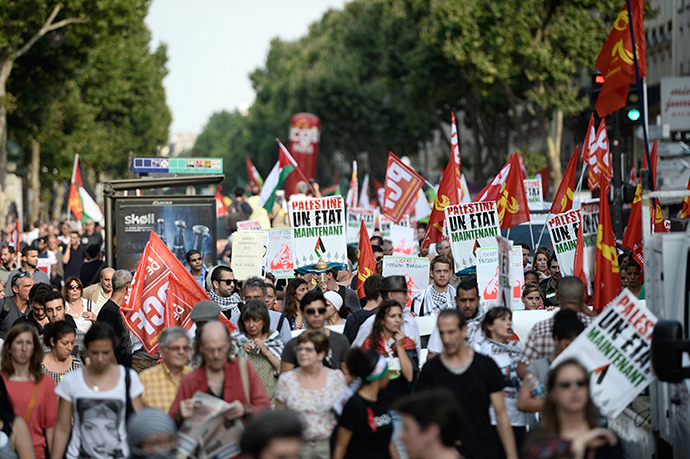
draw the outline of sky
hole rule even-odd
[[[293,40],[307,34],[309,25],[318,20],[330,9],[342,9],[346,0],[195,0],[153,0],[146,21],[152,33],[152,50],[162,41],[168,45],[168,74],[163,82],[166,92],[167,102],[172,112],[173,120],[170,130],[171,135],[185,133],[200,134],[212,114],[223,110],[246,109],[253,103],[254,95],[248,76],[253,70],[264,65],[272,38],[278,37],[284,40]]]

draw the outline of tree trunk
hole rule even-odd
[[[554,110],[551,122],[542,121],[542,124],[546,134],[547,146],[547,159],[548,157],[551,172],[550,174],[553,185],[553,189],[557,190],[562,179],[562,173],[560,157],[563,125],[563,112],[560,110]]]
[[[6,173],[7,169],[7,118],[6,97],[7,95],[6,88],[9,77],[12,70],[14,61],[8,57],[0,61],[0,193],[4,194]],[[7,210],[3,204],[0,210],[0,219],[5,217]],[[0,202],[4,203],[5,199],[0,199]]]
[[[34,222],[39,221],[40,217],[41,204],[40,197],[41,190],[40,185],[40,151],[41,145],[32,135],[29,139],[31,147],[31,155],[28,173],[28,177],[31,193],[29,219],[30,222]]]

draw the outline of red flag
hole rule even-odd
[[[431,213],[429,217],[427,228],[421,247],[425,247],[433,243],[441,241],[443,237],[443,226],[445,222],[445,215],[444,210],[448,205],[459,204],[457,167],[454,160],[454,155],[451,155],[445,170],[434,201]],[[414,197],[418,197],[416,191]]]
[[[635,166],[634,162],[632,165],[630,174],[628,184],[632,186],[636,186],[637,182],[637,179]]]
[[[594,111],[590,117],[582,150],[580,158],[579,158],[582,163],[589,164],[589,157],[591,154],[590,146],[594,143],[594,139],[596,138],[596,131],[594,121]]]
[[[263,184],[263,180],[260,175],[258,171],[248,156],[246,156],[246,163],[247,173],[250,183],[253,185],[261,187]]]
[[[633,256],[640,266],[644,266],[643,246],[642,223],[641,184],[638,182],[633,202],[631,206],[631,211],[622,243],[622,246],[632,251]]]
[[[150,238],[143,252],[131,284],[120,310],[126,324],[129,329],[140,341],[150,355],[154,355],[158,351],[159,333],[173,321],[174,324],[189,324],[188,317],[191,308],[200,301],[209,299],[208,295],[194,279],[189,272],[155,233],[151,232]],[[236,328],[220,313],[218,318],[233,330]],[[171,284],[173,288],[173,294],[169,294]]]
[[[580,223],[578,227],[576,247],[574,255],[573,275],[581,279],[585,287],[585,295],[588,291],[588,283],[584,269],[584,246],[583,231],[582,218],[580,213]]]
[[[690,218],[690,197],[685,197],[681,213],[680,218]],[[687,190],[690,191],[690,181],[689,179]]]
[[[223,216],[227,215],[229,211],[229,206],[224,202],[224,197],[221,192],[221,187],[217,185],[216,193],[215,197],[216,203],[217,216]]]
[[[376,273],[376,262],[367,230],[364,222],[362,219],[360,230],[358,259],[357,270],[356,291],[360,299],[365,298],[364,285],[365,280],[372,274]]]
[[[615,111],[625,106],[630,84],[636,80],[631,34],[627,7],[623,6],[603,47],[595,63],[595,67],[604,75],[605,81],[596,102],[597,114],[602,118]],[[640,79],[646,76],[646,51],[643,24],[643,0],[631,0],[631,11]]]
[[[387,170],[385,182],[384,201],[382,213],[398,224],[405,214],[411,214],[411,208],[415,205],[417,198],[417,194],[424,182],[423,178],[411,168],[403,163],[398,157],[389,151]]]
[[[519,154],[515,153],[511,157],[510,161],[512,164],[500,195],[496,202],[499,219],[500,227],[505,229],[530,221],[529,211],[525,189],[519,161]]]
[[[594,138],[589,138],[589,150],[588,163],[589,167],[588,184],[590,191],[598,188],[603,181],[610,181],[613,176],[613,171],[611,165],[611,159],[605,121],[606,120],[602,119],[598,129]]]
[[[378,180],[374,178],[373,181],[377,199],[380,207],[383,207],[383,205],[385,201],[385,188]]]
[[[597,241],[595,261],[595,271],[593,304],[594,310],[597,314],[611,302],[622,290],[619,272],[617,253],[612,225],[608,199],[609,183],[605,180],[601,185],[599,221],[598,222]]]
[[[578,146],[576,145],[575,150],[569,161],[558,190],[554,196],[553,202],[550,211],[553,214],[557,214],[566,212],[572,209],[574,194],[576,175],[578,152]]]
[[[19,217],[18,216],[15,223],[15,227],[12,232],[10,245],[13,247],[16,254],[19,254],[20,252],[21,234]]]
[[[542,194],[543,192],[542,199],[547,200],[548,193],[550,181],[550,167],[548,165],[541,169],[535,174],[535,178],[541,179],[542,183]]]
[[[511,161],[509,160],[489,184],[486,185],[475,197],[471,202],[497,201],[508,176],[511,166]]]
[[[458,177],[461,175],[460,170],[461,159],[459,149],[457,129],[455,117],[454,112],[451,112],[451,153],[454,157],[457,170],[456,172]]]

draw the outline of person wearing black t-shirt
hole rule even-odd
[[[113,290],[110,299],[104,304],[99,313],[97,318],[97,322],[103,322],[107,323],[113,328],[118,339],[119,343],[114,350],[114,354],[118,364],[122,365],[128,368],[132,368],[132,344],[129,331],[119,310],[119,307],[123,302],[132,279],[132,275],[126,270],[117,270],[112,277],[112,284]]]
[[[361,378],[363,383],[359,390],[348,400],[343,409],[338,425],[338,430],[332,459],[399,459],[398,453],[392,439],[393,431],[393,421],[383,393],[388,384],[388,367],[385,358],[372,349],[363,352],[360,348],[352,348],[348,353],[346,359],[347,367],[351,375]]]
[[[454,391],[463,410],[465,428],[461,436],[461,443],[457,450],[467,459],[488,459],[517,458],[516,444],[510,422],[505,410],[503,396],[504,378],[497,365],[491,358],[475,353],[473,349],[465,344],[466,322],[465,315],[456,309],[446,309],[439,314],[437,324],[444,350],[438,358],[427,361],[420,374],[418,385],[419,390],[436,387],[446,387]],[[497,424],[495,428],[490,423],[489,406],[493,404],[495,410]]]

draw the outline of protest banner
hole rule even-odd
[[[314,266],[320,259],[327,263],[330,269],[347,270],[347,257],[344,200],[342,196],[330,196],[328,197],[291,201],[289,205],[290,220],[292,224],[292,232],[296,269],[305,272],[313,272]]]
[[[237,222],[237,229],[238,231],[261,230],[264,228],[263,227],[260,220],[244,220],[246,221],[241,221]]]
[[[268,238],[268,247],[264,263],[267,266],[267,270],[275,275],[276,279],[288,279],[294,277],[295,262],[294,261],[294,253],[292,237],[292,230],[289,228],[275,228],[273,229],[264,230]]]
[[[499,251],[497,247],[491,247],[487,248],[479,248],[476,253],[477,261],[477,280],[479,288],[480,298],[482,298],[482,305],[486,308],[496,307],[501,305],[499,286],[499,278],[500,274],[499,261]],[[521,300],[521,293],[524,280],[522,265],[522,251],[520,246],[511,247],[511,285],[513,290],[512,297],[512,310],[520,310],[524,309],[524,305]]]
[[[392,153],[389,153],[385,183],[384,198],[384,202],[381,211],[395,222],[399,222],[405,214],[409,214],[417,199],[417,193],[421,188],[424,182],[423,178],[410,167],[405,164],[396,156]]]
[[[577,234],[581,219],[581,211],[578,209],[559,214],[552,215],[547,224],[551,241],[556,255],[562,276],[568,276],[573,275],[574,262],[575,252],[577,244]]]
[[[384,240],[386,239],[391,240],[391,231],[392,225],[395,225],[396,223],[389,218],[382,214],[379,214],[378,217],[379,225],[379,229]],[[404,227],[411,227],[410,220],[410,216],[405,214],[397,225]]]
[[[446,227],[455,263],[454,271],[458,272],[468,267],[476,265],[475,251],[477,244],[482,247],[496,247],[495,237],[500,234],[498,214],[495,201],[489,202],[476,202],[454,205],[450,205],[445,208]]]
[[[384,256],[383,261],[382,275],[385,277],[393,275],[401,275],[405,277],[407,285],[408,293],[410,299],[405,307],[409,310],[413,299],[423,290],[428,286],[430,261],[428,258],[408,257]]]
[[[415,229],[394,224],[391,227],[391,235],[390,239],[393,244],[393,256],[405,256],[409,257],[413,255]]]
[[[619,416],[623,411],[654,379],[651,369],[651,335],[657,320],[653,313],[628,290],[624,289],[596,318],[552,363],[552,368],[567,358],[576,358],[589,372],[590,393],[596,405],[604,416],[613,419]]]
[[[498,245],[498,262],[499,268],[498,285],[499,301],[501,305],[512,309],[513,294],[512,287],[513,282],[512,277],[511,254],[513,242],[501,236],[497,236],[496,238]]]
[[[376,209],[353,207],[347,209],[347,244],[357,244],[359,241],[359,234],[361,226],[361,222],[363,220],[370,238],[375,229]]]
[[[599,216],[599,198],[591,200],[583,201],[581,205],[581,223],[583,226],[583,241],[584,245],[583,256],[583,269],[587,280],[588,294],[593,295],[594,270],[595,266],[596,250]]]
[[[231,266],[236,280],[243,281],[251,277],[261,277],[264,256],[265,252],[264,247],[264,232],[244,232],[238,231],[233,234],[232,243],[232,255]]]
[[[528,207],[530,211],[540,211],[544,210],[543,198],[542,182],[540,178],[538,179],[529,179],[523,180],[524,185],[527,199]]]

